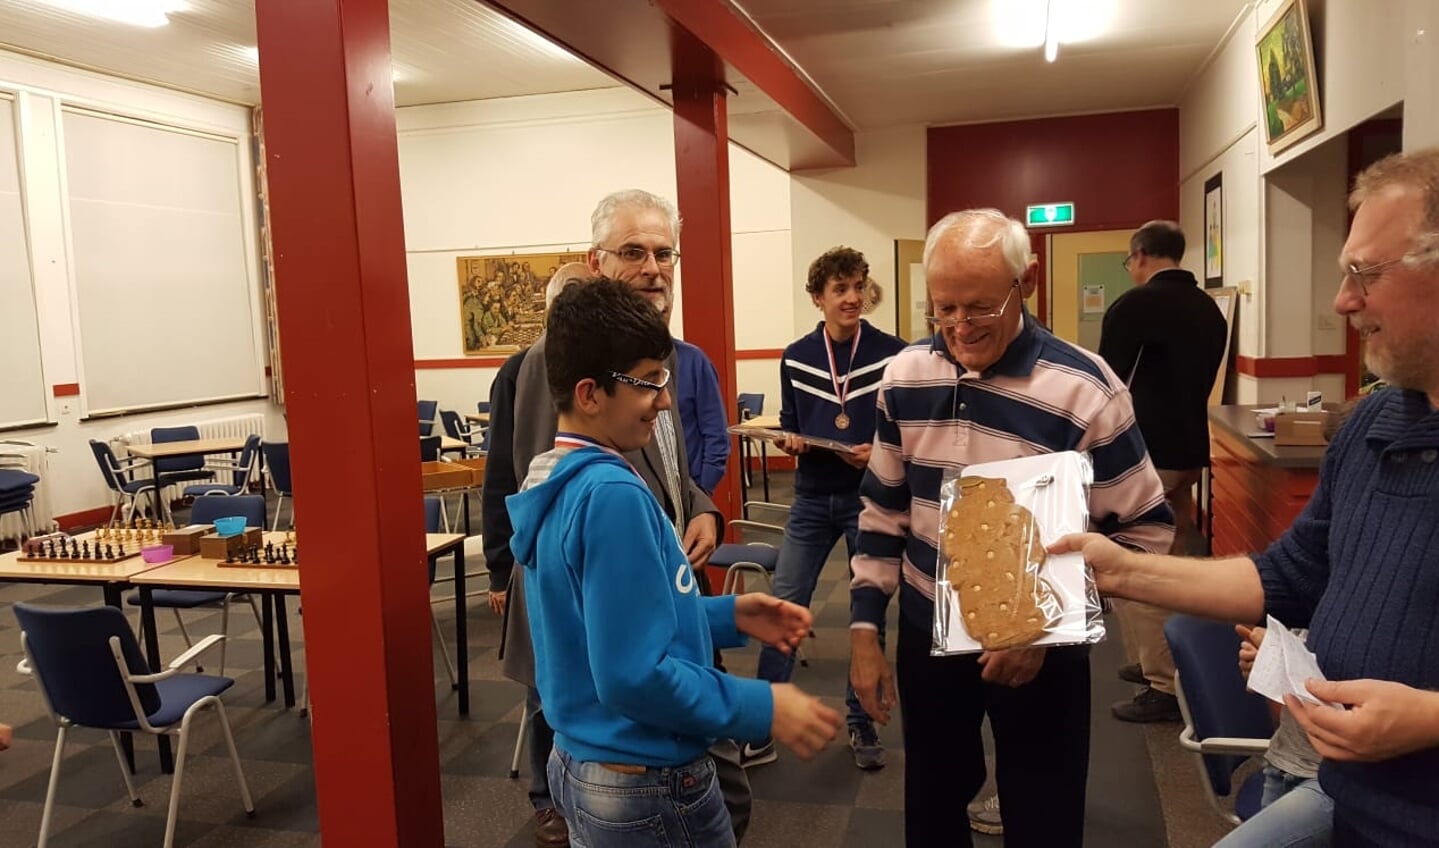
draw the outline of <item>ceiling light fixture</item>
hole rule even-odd
[[[1003,47],[1016,50],[1031,50],[1042,47],[1057,54],[1059,44],[1068,45],[1086,42],[1111,33],[1117,16],[1117,0],[989,0],[994,39]]]
[[[169,14],[185,11],[187,7],[183,0],[41,0],[45,5],[87,16],[140,27],[157,28],[169,24]]]
[[[1056,60],[1058,51],[1059,42],[1058,31],[1053,18],[1053,0],[1047,0],[1046,5],[1045,29],[1044,55],[1047,62],[1052,63]]]

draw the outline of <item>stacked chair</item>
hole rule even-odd
[[[31,508],[35,494],[35,488],[40,480],[39,476],[19,469],[0,468],[0,515],[11,513],[20,513],[25,527],[24,535],[33,534],[34,524]]]

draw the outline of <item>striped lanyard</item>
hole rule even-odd
[[[555,448],[579,449],[584,448],[597,448],[621,459],[637,476],[643,479],[636,468],[618,451],[587,437],[572,433],[561,432],[556,435],[554,442]]]
[[[822,332],[825,342],[831,379],[839,409],[839,413],[835,419],[835,426],[842,431],[850,427],[850,419],[845,410],[846,401],[850,379],[854,370],[855,357],[863,325],[857,325],[852,341],[849,362],[842,385],[838,377],[838,370],[833,348],[833,344],[826,330]]]

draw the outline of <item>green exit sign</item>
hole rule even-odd
[[[1075,224],[1075,204],[1071,203],[1031,205],[1027,207],[1027,225],[1031,227],[1060,226]]]

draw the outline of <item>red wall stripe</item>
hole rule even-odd
[[[1339,374],[1346,375],[1351,366],[1350,358],[1346,355],[1329,355],[1290,357],[1260,358],[1242,356],[1236,356],[1236,369],[1238,373],[1258,378],[1296,378],[1309,377],[1321,374]]]
[[[110,506],[103,506],[68,514],[55,516],[55,520],[62,531],[68,532],[75,529],[100,524],[108,520],[114,508]]]
[[[736,350],[735,355],[736,360],[776,360],[781,358],[783,354],[783,349],[749,349],[745,350]]]
[[[416,370],[464,369],[481,368],[498,368],[506,361],[506,357],[475,357],[462,359],[415,359],[414,366]]]
[[[54,397],[59,397],[78,396],[80,393],[80,385],[77,383],[64,383],[62,384],[55,384],[52,388]]]

